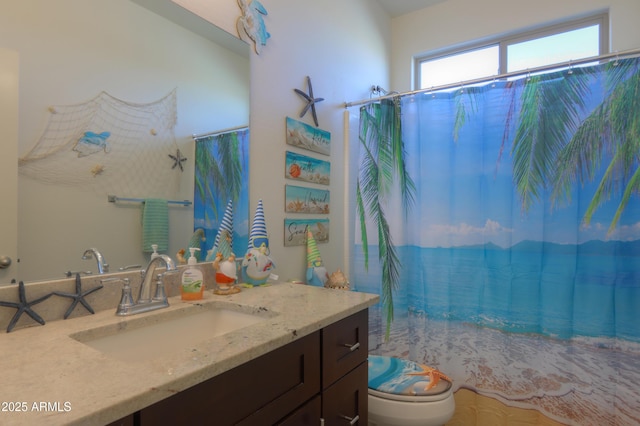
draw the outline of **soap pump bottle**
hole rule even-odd
[[[158,246],[157,244],[151,244],[151,247],[153,251],[150,257],[150,259],[153,259],[160,256],[161,255],[157,252]]]
[[[199,300],[203,298],[204,286],[202,271],[197,267],[197,260],[195,256],[195,251],[201,249],[194,247],[190,247],[190,256],[187,262],[187,268],[183,271],[182,275],[180,291],[181,291],[181,300]]]

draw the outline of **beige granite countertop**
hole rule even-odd
[[[113,310],[105,310],[92,315],[50,322],[43,326],[28,327],[9,333],[0,333],[0,425],[65,424],[100,425],[109,423],[237,366],[377,303],[378,295],[321,288],[291,283],[276,283],[267,286],[245,289],[235,295],[221,296],[207,292],[203,301],[184,302],[178,297],[169,298],[171,307],[129,317],[116,317]],[[171,315],[183,310],[196,310],[206,308],[212,304],[222,304],[238,310],[264,316],[259,323],[146,359],[123,360],[103,353],[71,337],[91,333],[87,330],[129,326],[132,322],[155,322],[159,315]]]

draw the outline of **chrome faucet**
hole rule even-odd
[[[130,283],[128,278],[109,278],[101,281],[123,281],[123,286],[121,299],[116,311],[116,315],[121,316],[126,316],[156,310],[170,306],[164,289],[163,277],[168,272],[177,271],[174,261],[168,255],[160,255],[150,261],[145,269],[141,273],[141,282],[139,295],[137,301],[134,303],[131,293]],[[155,271],[159,263],[164,263],[166,270],[164,273],[156,274]],[[155,274],[156,280],[155,294],[151,298],[151,287],[154,274]]]
[[[87,260],[93,257],[97,260],[98,274],[103,274],[109,272],[109,266],[101,253],[95,248],[90,248],[84,251],[82,258],[83,260]]]
[[[151,293],[151,285],[154,277],[154,273],[158,263],[164,263],[166,270],[165,272],[176,271],[177,269],[173,260],[168,255],[161,254],[149,261],[146,268],[142,273],[142,282],[140,288],[137,304],[146,304],[155,302],[156,296],[152,300]],[[156,289],[156,293],[158,293],[158,289]],[[166,295],[164,298],[166,303]]]

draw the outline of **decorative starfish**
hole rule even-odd
[[[0,306],[17,308],[17,311],[10,322],[7,328],[7,333],[11,332],[22,314],[26,312],[30,317],[42,325],[46,324],[45,323],[44,319],[31,309],[32,306],[41,302],[50,297],[52,293],[29,302],[27,302],[25,293],[24,282],[20,281],[18,286],[20,303],[0,301]]]
[[[174,160],[174,165],[173,163],[172,169],[174,169],[178,166],[183,173],[184,169],[182,163],[188,160],[187,159],[187,158],[182,156],[181,150],[177,149],[176,154],[176,155],[169,154],[168,156],[173,160]]]
[[[315,104],[320,102],[324,100],[324,98],[314,98],[312,86],[311,81],[309,76],[307,76],[308,89],[309,93],[308,94],[298,89],[294,89],[294,91],[304,98],[307,102],[307,105],[304,107],[299,116],[301,118],[306,114],[309,109],[311,109],[312,117],[317,128],[319,126],[317,117],[316,113]]]
[[[105,168],[104,165],[100,164],[97,164],[93,166],[91,170],[90,170],[93,176],[93,177],[97,177],[99,175],[104,172]]]
[[[422,372],[410,373],[407,375],[414,376],[424,376],[428,377],[430,381],[424,389],[426,391],[436,386],[439,382],[441,378],[450,382],[452,382],[452,379],[445,375],[437,369],[424,365],[420,365]]]
[[[73,300],[69,308],[64,315],[64,319],[68,318],[79,302],[92,314],[95,313],[93,309],[89,304],[84,298],[86,296],[104,287],[100,285],[88,291],[82,292],[81,285],[81,281],[80,274],[76,274],[75,283],[76,293],[74,294],[59,292],[55,292],[51,293],[58,296],[72,298]]]

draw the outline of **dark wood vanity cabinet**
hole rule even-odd
[[[136,425],[135,420],[135,416],[136,415],[132,414],[128,416],[120,419],[105,426],[134,426]]]
[[[344,425],[355,424],[366,426],[368,418],[367,390],[368,374],[367,358],[368,350],[368,310],[364,310],[326,327],[322,331],[322,415],[325,425]]]
[[[265,426],[270,425],[294,426],[313,425],[367,425],[367,393],[368,311],[366,309],[331,325],[166,399],[135,413],[135,423],[142,426],[164,424]]]

